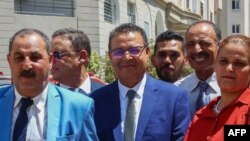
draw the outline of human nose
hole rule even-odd
[[[164,62],[170,63],[171,61],[170,57],[168,56],[166,56],[164,60]]]
[[[23,69],[28,70],[32,68],[32,63],[33,63],[30,59],[29,57],[25,57],[25,59],[23,65]]]
[[[226,70],[229,71],[233,71],[233,65],[232,64],[228,64],[226,67]]]
[[[132,57],[130,53],[128,52],[130,51],[124,51],[123,58],[128,59],[130,59]]]
[[[194,44],[194,49],[198,52],[202,50],[200,44],[198,42]]]

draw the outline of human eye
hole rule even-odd
[[[175,59],[179,57],[181,55],[177,52],[173,52],[170,54],[170,58],[171,58]]]
[[[32,54],[30,58],[32,60],[30,61],[36,62],[43,57],[42,56],[42,55],[38,53],[33,53],[35,54]]]
[[[24,60],[24,56],[20,54],[15,54],[13,58],[14,58],[14,60],[19,62],[23,60]]]
[[[132,48],[128,48],[130,49],[128,50],[131,55],[136,55],[141,51],[141,47],[130,47]]]
[[[187,43],[185,44],[187,48],[190,48],[195,46],[195,42],[191,41],[187,41],[189,42],[185,42]]]
[[[124,52],[124,50],[119,48],[117,49],[115,49],[111,51],[112,55],[115,56],[119,56],[117,57],[123,56]]]
[[[246,66],[247,64],[245,62],[241,61],[237,61],[233,63],[233,67],[234,66],[238,68],[242,68]]]
[[[166,53],[164,52],[159,52],[158,51],[157,56],[161,58],[165,58],[166,57]]]
[[[220,65],[225,66],[228,64],[228,60],[224,58],[220,58],[222,59],[218,59],[220,60],[218,61]]]
[[[211,46],[212,43],[207,41],[200,41],[199,44],[201,47],[207,47]]]

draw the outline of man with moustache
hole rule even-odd
[[[37,141],[46,140],[50,141],[63,140],[86,141],[98,141],[98,140],[94,123],[93,118],[94,105],[93,100],[86,96],[82,95],[73,95],[75,93],[51,84],[48,82],[49,68],[49,38],[43,33],[36,29],[25,28],[16,32],[10,40],[9,47],[9,52],[7,56],[11,71],[12,80],[14,85],[4,86],[0,88],[0,139],[6,141],[24,141],[28,140]]]
[[[220,91],[215,77],[214,70],[214,65],[215,59],[217,52],[218,44],[221,39],[221,32],[219,28],[213,23],[209,21],[205,21],[201,20],[203,21],[198,21],[192,24],[187,30],[185,38],[185,48],[187,55],[187,59],[194,70],[194,72],[186,77],[176,82],[175,84],[188,91],[189,95],[189,102],[191,117],[193,117],[196,111],[205,105],[207,105],[211,100],[219,95]]]
[[[173,31],[169,30],[168,30],[164,32],[157,36],[154,48],[154,52],[152,56],[151,57],[151,61],[153,65],[156,69],[157,75],[161,80],[168,82],[173,83],[179,79],[181,75],[185,61],[184,51],[183,46],[183,37],[179,34]]]

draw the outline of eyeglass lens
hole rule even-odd
[[[126,50],[119,48],[112,51],[111,51],[113,56],[119,57],[123,57],[126,52],[128,51],[128,52],[131,56],[135,56],[138,55],[139,51],[140,53],[143,47],[133,47],[129,48],[128,50]]]

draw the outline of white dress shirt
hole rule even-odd
[[[92,93],[91,92],[91,81],[89,76],[88,75],[84,82],[79,86],[81,87],[75,88],[74,92],[79,92],[79,89],[85,90],[84,91],[88,94]],[[73,87],[71,87],[66,85],[65,85],[61,83],[60,82],[60,87],[68,89]]]
[[[46,140],[46,139],[47,119],[46,104],[48,89],[48,84],[43,91],[43,92],[37,96],[33,98],[32,97],[33,103],[27,110],[28,118],[28,123],[26,137],[26,141],[41,141]],[[15,98],[13,110],[12,125],[12,136],[13,134],[15,122],[19,113],[20,106],[20,101],[22,97],[15,87]]]
[[[118,81],[119,95],[120,100],[121,114],[121,131],[124,136],[124,125],[126,114],[127,107],[128,103],[128,97],[127,99],[126,95],[129,89],[133,89],[136,93],[136,95],[134,99],[136,104],[136,108],[135,131],[134,135],[136,132],[138,121],[139,116],[142,102],[143,98],[143,96],[146,80],[146,74],[144,74],[144,76],[142,80],[137,85],[132,88],[129,88],[120,83],[119,79]],[[135,138],[135,135],[134,136]]]
[[[196,111],[196,102],[198,98],[199,93],[200,91],[198,87],[199,79],[195,73],[193,73],[182,79],[174,83],[176,85],[184,89],[188,92],[189,104],[190,109],[191,117],[193,117]],[[220,89],[217,83],[216,76],[214,72],[206,81],[209,85],[207,90],[206,91],[207,96],[209,96],[210,101],[214,99],[216,97],[220,95]]]

